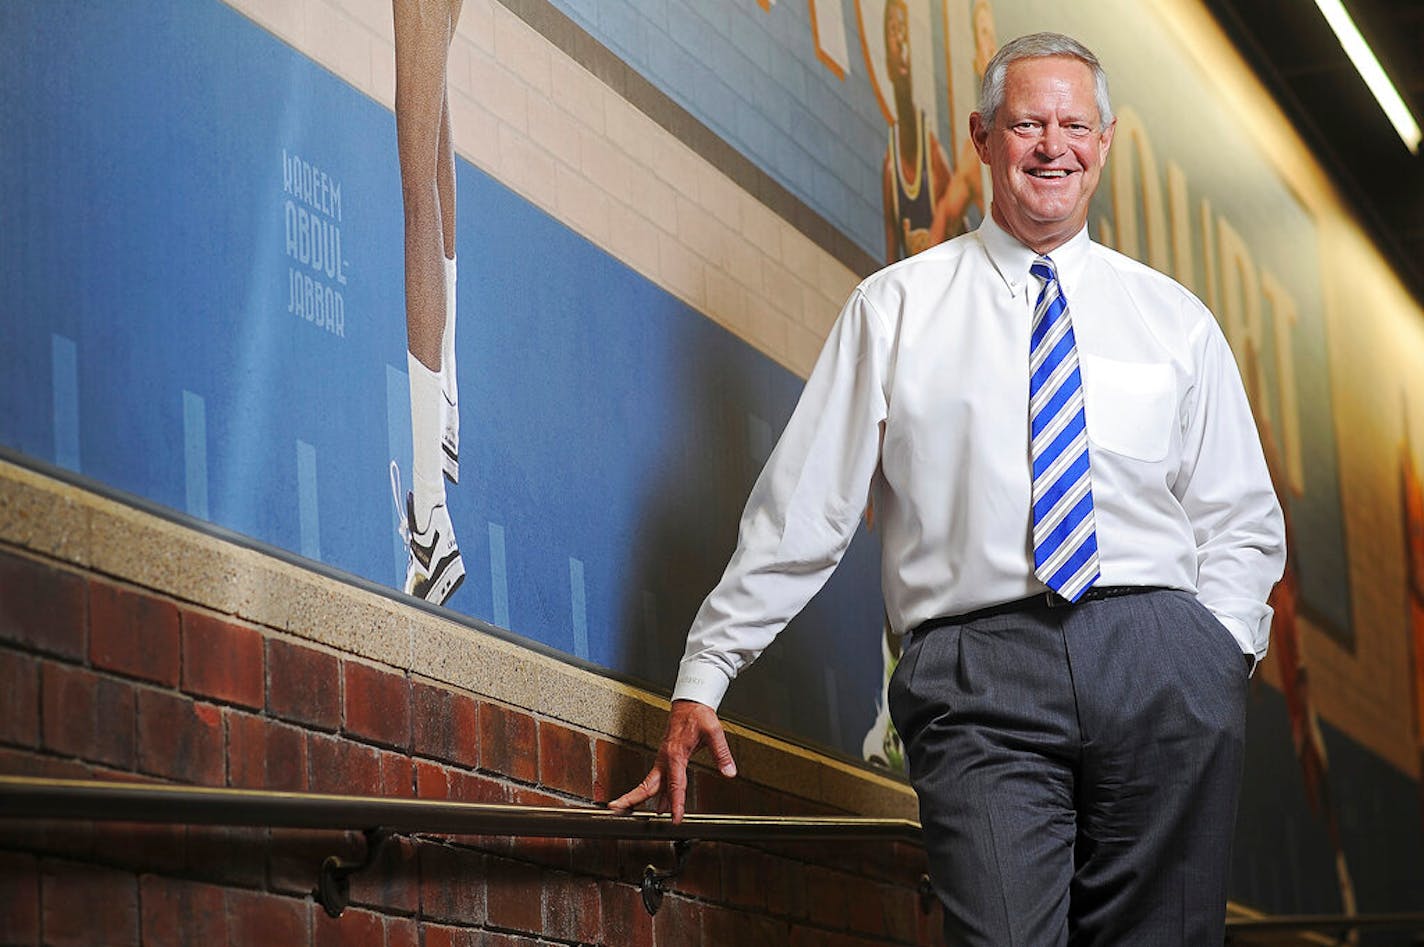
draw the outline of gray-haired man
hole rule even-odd
[[[991,215],[978,230],[882,270],[858,286],[833,329],[799,405],[749,500],[736,553],[692,626],[663,746],[648,778],[612,805],[623,809],[654,797],[682,816],[688,758],[699,745],[710,745],[724,775],[736,772],[714,710],[729,683],[821,586],[850,540],[870,488],[880,524],[887,614],[907,640],[890,688],[891,712],[905,745],[949,942],[976,945],[1221,944],[1228,864],[1243,755],[1244,703],[1249,670],[1266,649],[1271,613],[1265,601],[1284,564],[1283,524],[1234,359],[1208,310],[1174,281],[1088,240],[1085,221],[1115,130],[1105,76],[1093,53],[1067,36],[1034,33],[1005,45],[987,68],[970,134],[994,182]]]

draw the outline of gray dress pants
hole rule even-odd
[[[1037,607],[919,630],[910,637],[889,687],[891,715],[905,743],[912,783],[918,795],[932,878],[943,907],[948,944],[993,947],[1222,945],[1224,938],[1226,887],[1242,764],[1247,665],[1232,635],[1189,592],[1155,590],[1057,608]]]

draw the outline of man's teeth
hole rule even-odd
[[[1057,178],[1066,177],[1069,172],[1065,170],[1057,169],[1042,169],[1038,170],[1031,170],[1029,173],[1034,176],[1044,178]]]

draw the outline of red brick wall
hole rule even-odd
[[[921,915],[913,889],[924,862],[918,850],[867,843],[748,846],[701,844],[655,919],[644,911],[636,884],[645,864],[672,865],[671,845],[633,842],[416,836],[393,839],[374,868],[353,878],[353,907],[334,921],[309,896],[323,857],[360,852],[358,833],[93,823],[23,823],[0,819],[0,940],[7,944],[371,945],[375,947],[510,947],[539,944],[851,946],[934,943],[939,914]],[[618,742],[388,666],[372,663],[133,587],[0,547],[0,773],[547,805],[604,802],[640,779],[651,759],[649,748]],[[699,770],[692,782],[693,806],[699,810],[805,814],[829,811],[783,792]]]

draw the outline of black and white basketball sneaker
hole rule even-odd
[[[403,587],[405,592],[438,605],[445,604],[465,578],[465,568],[455,539],[453,527],[446,504],[436,504],[423,527],[417,522],[413,493],[406,491],[402,505],[398,466],[392,461],[391,470],[393,494],[399,517],[399,530],[408,552],[407,567]]]

